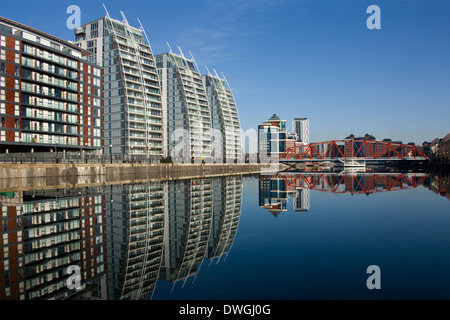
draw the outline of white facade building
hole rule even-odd
[[[148,40],[142,27],[140,29],[130,26],[126,20],[120,21],[112,19],[108,15],[81,26],[75,30],[76,44],[82,48],[94,53],[96,61],[103,67],[104,115],[104,148],[106,153],[114,153],[144,155],[158,157],[163,155],[163,114],[158,74],[156,68],[155,60]]]
[[[166,131],[164,143],[165,155],[172,157],[173,161],[181,160],[190,162],[209,161],[212,155],[211,118],[206,89],[201,76],[196,67],[194,59],[188,59],[181,52],[179,55],[172,52],[161,54],[156,56],[157,67],[161,83],[162,103],[165,112],[164,119],[167,123],[164,127]]]
[[[234,98],[226,80],[219,77],[210,74],[202,76],[205,84],[211,113],[211,119],[213,131],[214,146],[213,155],[215,159],[220,157],[224,158],[226,163],[228,163],[241,160],[242,156],[241,135],[241,130],[238,113]],[[220,142],[216,144],[216,139]]]
[[[297,138],[297,142],[300,142],[304,144],[309,144],[309,120],[306,118],[296,118],[293,120],[292,127],[292,132],[296,134]]]

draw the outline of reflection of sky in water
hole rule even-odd
[[[403,190],[365,195],[334,194],[312,190],[310,196],[310,209],[306,212],[293,211],[293,199],[288,200],[287,211],[280,213],[276,218],[268,211],[258,206],[259,182],[254,179],[244,179],[243,204],[237,235],[228,257],[218,263],[205,260],[194,282],[192,277],[187,280],[183,288],[181,281],[172,288],[172,283],[158,282],[152,299],[372,299],[450,299],[450,293],[450,235],[448,231],[450,226],[449,200],[433,193],[421,186],[415,189]],[[370,290],[366,288],[367,267],[374,264],[381,268],[381,290]]]

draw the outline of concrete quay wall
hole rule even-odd
[[[57,187],[106,183],[115,183],[125,181],[129,183],[155,179],[161,179],[165,180],[238,174],[267,173],[274,173],[286,167],[281,164],[272,165],[264,164],[141,164],[137,163],[123,164],[99,164],[94,163],[90,164],[0,164],[0,190],[15,190],[20,189],[24,190],[50,186]]]

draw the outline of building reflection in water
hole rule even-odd
[[[295,211],[301,212],[302,211],[308,211],[310,208],[310,189],[301,188],[296,190],[296,192],[294,196],[294,204],[293,206]]]
[[[105,195],[105,227],[106,249],[106,285],[107,299],[111,300],[126,299],[138,300],[147,299],[148,295],[154,290],[159,273],[161,262],[164,232],[165,196],[164,182],[155,181],[138,184],[116,185],[108,186]]]
[[[220,177],[168,182],[168,213],[165,224],[165,235],[163,260],[160,275],[160,280],[173,282],[173,289],[177,282],[181,281],[183,286],[190,277],[196,277],[205,259],[218,260],[229,251],[235,238],[240,216],[242,199],[242,187],[243,183],[242,176]]]
[[[440,175],[442,176],[436,175],[430,175],[424,182],[425,187],[426,187],[433,192],[442,196],[443,197],[445,197],[450,200],[450,179],[448,175]]]
[[[290,198],[294,198],[293,205],[295,211],[308,211],[310,208],[310,190],[334,193],[355,194],[364,194],[368,195],[377,192],[382,192],[414,188],[429,181],[428,174],[424,173],[348,173],[343,171],[339,173],[328,172],[324,173],[304,172],[289,172],[281,173],[271,176],[262,176],[259,182],[259,206],[269,211],[276,217],[282,212],[288,210],[287,205]],[[441,178],[432,178],[432,182],[437,181],[441,186],[440,192],[448,187],[442,187],[448,182],[448,178],[439,177]],[[438,190],[440,187],[429,187]]]
[[[287,211],[288,194],[289,192],[285,181],[277,176],[268,177],[261,177],[259,181],[259,206],[264,208],[270,212],[276,217],[279,213],[283,211]]]
[[[1,219],[2,235],[0,241],[0,299],[65,299],[77,296],[77,291],[68,289],[67,284],[68,275],[67,268],[72,265],[78,265],[81,269],[80,279],[81,291],[88,292],[92,296],[98,296],[97,280],[105,271],[104,224],[104,194],[100,188],[77,188],[71,189],[30,191],[2,194],[1,201]]]
[[[160,279],[166,281],[175,282],[179,280],[185,280],[190,276],[195,275],[200,264],[206,255],[209,238],[211,231],[211,225],[213,209],[213,185],[212,178],[207,178],[203,179],[183,180],[168,181],[167,189],[168,203],[165,221],[165,232],[163,261],[161,266]]]
[[[217,261],[228,254],[236,235],[241,210],[243,181],[242,176],[230,176],[188,180],[157,181],[135,184],[101,186],[93,188],[60,189],[0,194],[2,236],[0,240],[0,299],[107,299],[111,300],[126,299],[150,299],[159,281],[185,282],[191,277],[195,278],[204,260]],[[67,285],[69,274],[67,268],[72,265],[80,266],[80,288],[70,290]]]
[[[180,282],[182,286],[190,279],[194,280],[200,271],[203,263],[219,263],[231,250],[239,224],[242,202],[243,176],[229,176],[187,180],[153,181],[136,184],[0,193],[1,230],[0,245],[0,300],[55,299],[151,299],[160,281],[170,281],[173,289]],[[422,184],[434,192],[448,198],[449,176],[437,176],[418,173],[372,173],[368,174],[306,173],[280,173],[271,177],[261,176],[259,182],[259,205],[276,215],[287,210],[288,199],[293,198],[293,210],[298,211],[308,211],[310,207],[310,190],[336,193],[367,194],[413,188]],[[68,267],[73,265],[80,266],[80,289],[68,289],[67,282],[69,276]]]
[[[217,258],[217,264],[222,257],[228,255],[236,236],[241,213],[243,186],[243,180],[242,176],[232,176],[230,177],[216,177],[213,179],[214,189],[213,199],[214,199],[212,224],[211,233],[208,246],[207,258],[211,260],[211,262]]]

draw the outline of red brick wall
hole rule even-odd
[[[5,41],[6,47],[11,49],[14,50],[15,50],[15,39],[11,37],[7,36],[4,37],[6,38]]]

